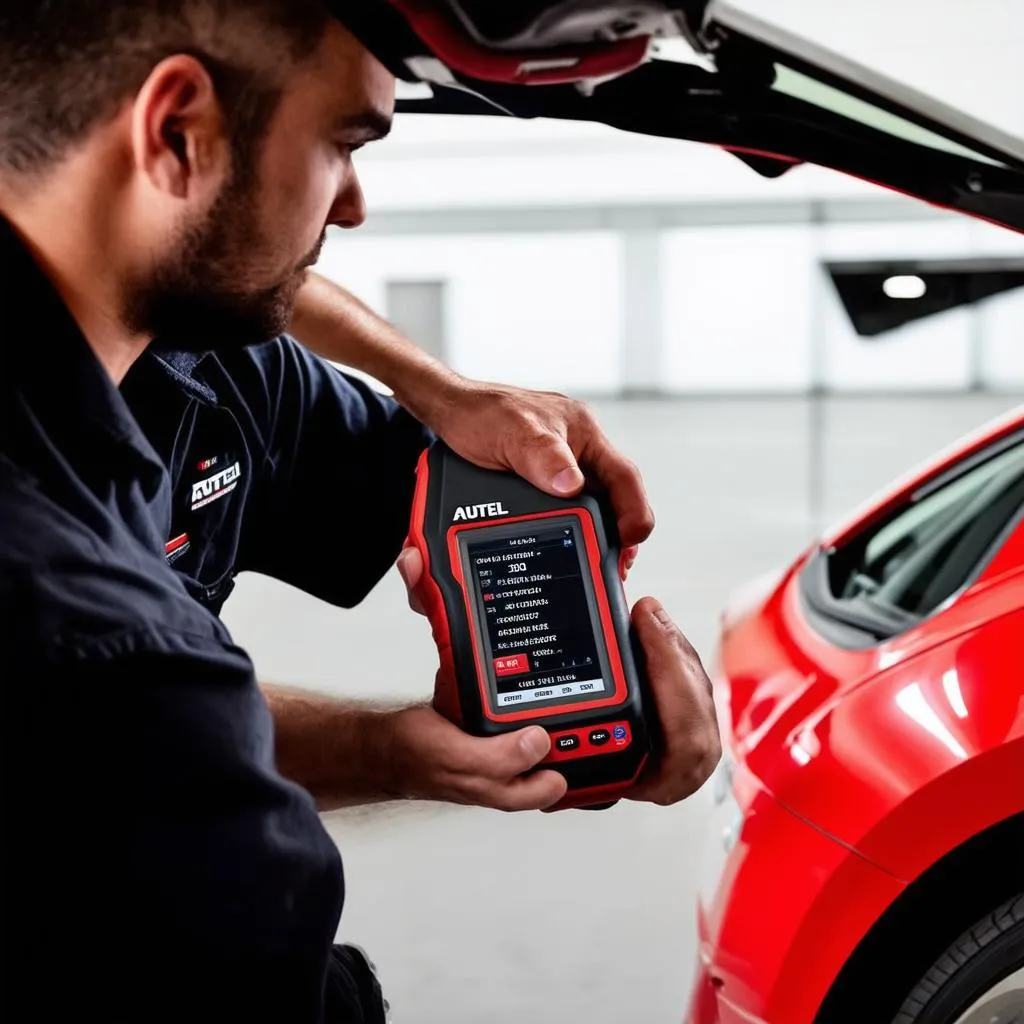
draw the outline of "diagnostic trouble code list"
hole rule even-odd
[[[467,544],[467,552],[482,604],[497,685],[498,707],[574,697],[586,693],[600,693],[604,688],[575,535],[572,527],[557,525],[536,529],[528,534]]]

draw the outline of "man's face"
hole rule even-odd
[[[291,76],[263,138],[250,145],[244,140],[233,148],[233,172],[209,208],[181,226],[174,245],[127,294],[128,318],[164,345],[201,351],[257,343],[280,334],[289,325],[296,296],[324,241],[327,226],[356,227],[365,219],[364,201],[351,156],[355,149],[387,132],[394,105],[394,78],[360,44],[332,21],[317,53]]]

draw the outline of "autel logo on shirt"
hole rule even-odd
[[[453,517],[453,521],[460,521],[475,520],[481,518],[488,518],[508,515],[501,502],[493,502],[457,507]]]
[[[234,490],[241,476],[240,463],[236,461],[233,465],[192,484],[191,505],[191,510],[197,510],[224,496]]]

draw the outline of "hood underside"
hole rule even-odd
[[[337,15],[402,81],[429,84],[429,96],[398,101],[399,111],[593,121],[629,132],[701,142],[729,150],[761,175],[775,178],[804,162],[831,168],[928,202],[1024,232],[1024,141],[716,0],[349,0],[336,2]]]

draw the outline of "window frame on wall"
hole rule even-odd
[[[449,282],[442,278],[408,277],[387,278],[384,282],[384,314],[387,319],[430,355],[444,362],[448,362],[448,298]],[[429,301],[421,301],[424,296],[431,296]],[[403,297],[403,301],[395,301],[399,295]]]

